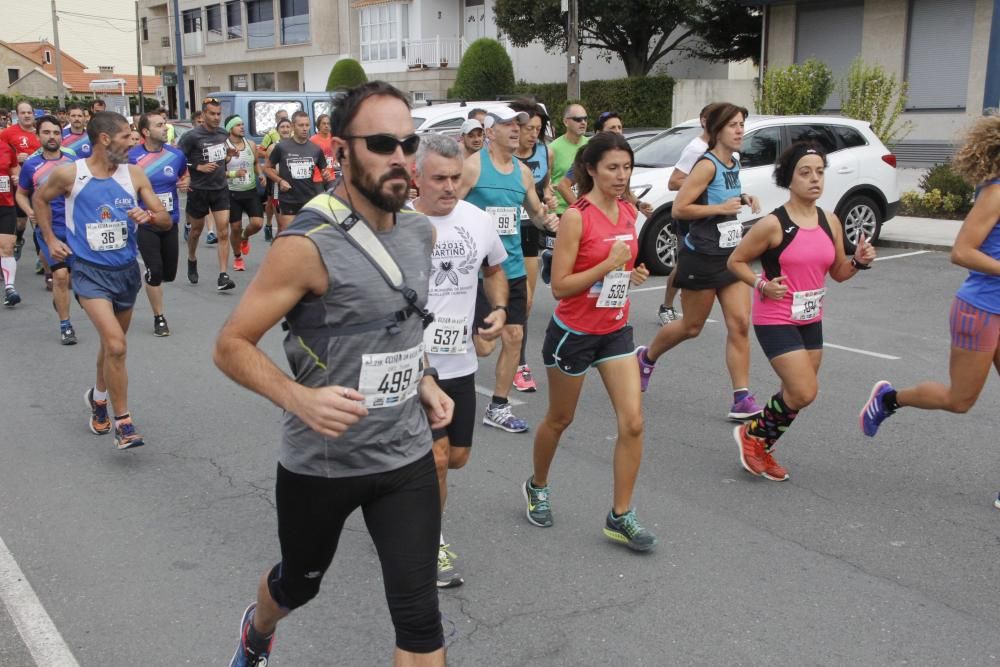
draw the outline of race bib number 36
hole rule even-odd
[[[825,294],[825,288],[819,288],[821,289],[798,292],[793,292],[793,298],[791,314],[793,320],[800,321],[809,321],[815,319],[820,316],[822,308],[822,299]]]
[[[413,348],[399,352],[362,355],[362,363],[358,390],[364,397],[364,405],[370,409],[384,408],[401,404],[416,395],[421,377],[420,363],[424,353],[424,345],[421,344]]]
[[[743,231],[742,223],[736,220],[721,222],[716,225],[719,232],[719,248],[734,248],[739,245]]]
[[[88,244],[91,249],[98,252],[113,251],[125,247],[128,238],[127,223],[122,221],[88,223],[86,227],[86,232]]]
[[[618,270],[614,270],[605,275],[602,286],[596,305],[599,308],[621,308],[625,305],[627,298],[630,280],[631,271]]]
[[[431,354],[465,354],[467,350],[466,317],[460,317],[436,315],[433,323],[425,330],[424,341],[427,352]]]
[[[518,207],[487,207],[486,211],[490,216],[493,221],[499,235],[503,236],[512,235],[516,235],[519,231]]]

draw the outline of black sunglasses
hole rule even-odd
[[[364,140],[366,144],[366,148],[373,153],[384,155],[390,155],[396,152],[397,147],[401,147],[404,155],[411,155],[415,154],[420,143],[420,136],[415,133],[401,139],[389,134],[373,134],[364,136],[346,136],[342,138],[346,140],[357,139]]]
[[[577,122],[587,122],[589,118],[588,116],[569,116],[565,118]]]
[[[202,101],[202,105],[208,104],[215,105],[219,105],[220,103],[219,99],[215,97],[205,97]]]

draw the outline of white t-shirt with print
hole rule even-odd
[[[474,323],[479,271],[485,259],[489,266],[498,266],[508,257],[502,241],[489,215],[477,207],[465,201],[459,201],[452,213],[442,217],[428,216],[436,231],[436,241],[432,252],[427,309],[437,317],[453,322],[464,318],[464,334],[465,352],[458,354],[428,354],[431,365],[437,369],[441,379],[455,378],[475,373],[478,367],[478,361],[471,338]],[[433,335],[434,326],[433,322],[426,331]]]

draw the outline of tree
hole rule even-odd
[[[890,75],[881,65],[868,66],[859,55],[853,62],[851,68],[839,87],[842,102],[841,115],[869,122],[872,130],[887,147],[891,148],[905,137],[912,129],[912,122],[897,123],[905,108],[907,99],[908,83],[897,79],[895,74]]]
[[[632,0],[628,2],[608,2],[604,0],[579,0],[579,46],[601,50],[609,58],[614,54],[621,59],[629,76],[646,76],[655,64],[671,53],[699,52],[717,60],[759,58],[760,20],[756,22],[756,42],[746,36],[755,31],[745,18],[755,13],[734,0]],[[560,0],[497,0],[495,19],[497,25],[515,46],[522,47],[539,40],[549,52],[565,51],[567,47],[566,23],[560,9]]]
[[[494,99],[499,95],[508,95],[514,93],[515,81],[512,61],[500,43],[494,39],[482,38],[474,41],[466,50],[459,65],[454,86],[448,92],[448,96],[474,100],[487,100]]]
[[[359,62],[353,59],[347,58],[337,61],[331,69],[328,79],[326,90],[331,91],[348,88],[352,88],[367,82],[368,80],[363,68]]]

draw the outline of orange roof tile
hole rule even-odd
[[[4,42],[8,47],[15,51],[37,63],[47,71],[51,73],[55,72],[54,58],[52,63],[45,63],[43,54],[45,49],[54,50],[54,46],[48,42],[40,41],[32,42],[14,42],[16,43]],[[67,68],[70,70],[78,70],[82,71],[87,66],[62,50],[64,72]]]

